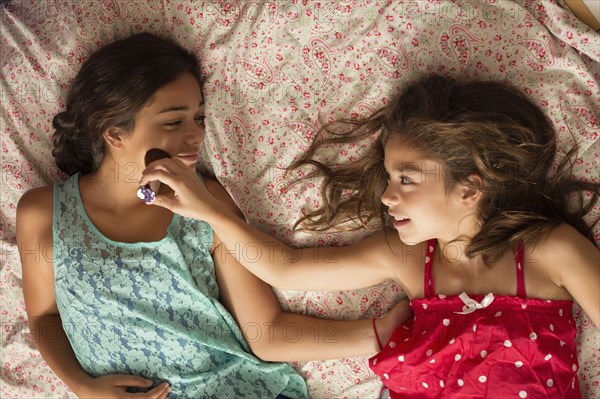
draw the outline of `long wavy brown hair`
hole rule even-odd
[[[387,184],[387,176],[383,166],[384,146],[390,137],[442,164],[447,191],[458,183],[469,184],[468,177],[475,173],[481,178],[483,196],[479,210],[481,229],[468,245],[467,254],[470,258],[481,254],[486,263],[494,262],[509,246],[513,247],[519,242],[534,242],[540,235],[563,223],[569,223],[592,241],[591,231],[582,218],[597,204],[600,187],[598,183],[573,180],[571,174],[577,147],[573,148],[554,165],[557,147],[554,129],[544,113],[519,91],[503,83],[487,81],[460,82],[439,76],[431,76],[410,85],[384,107],[364,120],[340,120],[325,125],[317,139],[305,154],[290,166],[288,172],[311,167],[305,178],[323,177],[321,190],[323,206],[304,215],[294,227],[318,232],[336,228],[355,230],[363,228],[381,228],[390,224],[386,206],[380,201]],[[352,163],[330,166],[320,159],[330,148],[369,140],[373,142],[364,156]]]

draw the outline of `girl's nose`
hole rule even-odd
[[[381,197],[381,200],[384,205],[389,206],[393,205],[397,202],[398,198],[397,196],[390,187],[390,185],[389,184]]]
[[[191,126],[186,135],[186,138],[188,142],[195,143],[202,143],[204,139],[205,135],[205,128],[203,124],[202,125],[194,124],[195,125]]]

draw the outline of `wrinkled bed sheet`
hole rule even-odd
[[[251,224],[291,244],[302,246],[345,245],[366,236],[368,232],[310,234],[291,231],[302,210],[319,206],[318,181],[286,189],[289,180],[283,176],[283,169],[310,145],[322,121],[342,116],[364,117],[382,105],[399,89],[423,74],[439,73],[462,79],[494,79],[507,81],[526,91],[548,114],[558,131],[561,150],[580,142],[576,173],[579,178],[598,179],[599,154],[600,68],[600,38],[554,0],[431,1],[372,1],[368,0],[314,1],[142,1],[62,1],[14,0],[0,8],[0,130],[1,134],[0,261],[0,294],[2,325],[2,376],[0,394],[2,398],[59,398],[74,397],[43,361],[33,342],[41,334],[52,334],[46,331],[28,331],[23,301],[20,266],[15,240],[15,209],[19,198],[27,189],[64,179],[54,166],[51,154],[51,118],[62,109],[66,88],[85,58],[94,50],[115,39],[144,31],[170,36],[191,49],[201,58],[208,120],[203,167],[222,181]],[[388,283],[362,290],[338,292],[276,292],[284,309],[334,319],[351,319],[381,315],[404,295],[398,285]],[[365,357],[293,364],[306,379],[312,398],[377,398],[382,382],[370,372]],[[585,314],[576,306],[581,384],[587,398],[600,398],[600,336]],[[365,147],[351,146],[332,150],[331,162],[351,162]],[[315,336],[323,340],[330,331],[317,331]]]

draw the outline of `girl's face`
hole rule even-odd
[[[450,241],[465,233],[466,227],[462,221],[473,211],[466,208],[461,199],[462,195],[459,185],[447,192],[445,187],[444,172],[444,165],[439,162],[429,159],[421,153],[403,145],[398,138],[391,137],[386,144],[384,166],[388,175],[388,185],[381,199],[384,205],[388,206],[388,212],[394,219],[394,226],[397,230],[400,238],[406,244],[413,245],[434,238]]]
[[[199,150],[205,136],[204,113],[204,102],[199,84],[192,74],[184,73],[172,82],[158,89],[147,104],[136,114],[134,128],[130,135],[123,138],[127,161],[136,163],[140,176],[145,167],[144,158],[148,149],[159,148],[170,154],[172,158],[178,158],[192,169],[195,169],[199,154]]]

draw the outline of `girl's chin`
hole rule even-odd
[[[414,241],[402,240],[403,243],[409,246],[414,246],[419,244],[423,241]]]
[[[417,237],[407,235],[407,234],[400,232],[398,232],[400,240],[405,244],[411,246],[417,245],[423,242],[427,241],[427,239],[421,239]]]
[[[407,245],[411,245],[410,246],[419,244],[422,241],[411,239],[413,238],[407,237],[403,237],[402,234],[399,234],[399,237],[402,242]]]

